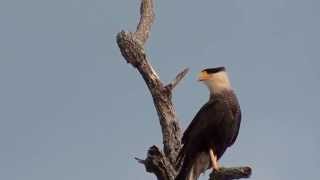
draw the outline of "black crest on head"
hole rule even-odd
[[[223,71],[227,70],[224,68],[226,67],[218,67],[214,68],[208,68],[201,71],[206,72],[209,74],[217,73]]]

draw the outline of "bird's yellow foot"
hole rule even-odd
[[[212,170],[214,171],[218,171],[219,170],[219,166],[218,162],[217,157],[214,153],[212,149],[210,149],[209,152],[212,166]]]

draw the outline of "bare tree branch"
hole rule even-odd
[[[117,34],[117,43],[123,56],[127,63],[130,63],[133,67],[137,69],[144,80],[152,96],[154,105],[157,111],[162,132],[163,142],[163,149],[164,153],[155,146],[149,148],[146,160],[135,158],[138,162],[144,164],[147,172],[154,173],[159,180],[173,180],[177,174],[177,170],[181,168],[176,166],[175,161],[181,146],[180,137],[181,139],[181,130],[171,98],[173,90],[188,72],[187,68],[180,72],[172,82],[165,86],[164,86],[156,72],[150,63],[144,48],[144,45],[149,36],[152,24],[154,20],[154,0],[142,0],[140,10],[140,20],[136,32],[128,32],[122,31]],[[249,177],[251,173],[251,169],[247,167],[242,167],[238,168],[224,168],[220,171],[212,174],[209,180],[226,180]]]
[[[166,86],[167,89],[171,91],[176,87],[181,80],[182,80],[189,70],[190,69],[186,68],[178,74],[177,75],[173,81],[167,85]]]
[[[150,30],[154,15],[153,10],[153,0],[142,0],[141,11],[141,17],[136,33],[125,32],[123,31],[117,34],[117,42],[121,52],[126,61],[131,64],[139,71],[146,83],[153,98],[154,104],[158,114],[163,135],[164,153],[171,163],[174,163],[175,159],[180,148],[180,143],[181,131],[172,101],[171,100],[171,92],[166,89],[153,68],[149,62],[143,46],[148,37],[149,31]]]
[[[154,8],[154,2],[149,0],[143,0],[140,7],[140,15],[141,17],[135,34],[140,41],[144,44],[148,38],[150,33],[152,23],[153,23],[155,17]]]
[[[176,177],[176,172],[174,168],[166,157],[156,146],[152,146],[148,151],[147,158],[144,160],[138,159],[140,158],[135,158],[138,162],[144,164],[147,172],[154,173],[156,176],[158,180],[174,180],[175,175]]]
[[[248,178],[252,175],[251,174],[252,171],[250,167],[235,167],[231,168],[220,168],[219,171],[213,172],[210,175],[210,179],[208,180],[230,180],[235,179]]]

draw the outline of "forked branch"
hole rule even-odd
[[[152,23],[154,19],[153,4],[153,0],[142,0],[140,11],[141,16],[136,32],[127,32],[121,31],[117,36],[117,42],[121,52],[126,61],[134,66],[140,73],[149,89],[150,92],[153,98],[153,101],[159,117],[159,121],[161,126],[163,138],[164,152],[165,156],[169,159],[170,163],[174,163],[178,152],[180,148],[180,143],[181,131],[175,111],[171,98],[171,88],[170,91],[164,86],[159,77],[150,63],[144,48],[144,44],[148,38]],[[175,86],[179,83],[177,82],[173,85]],[[183,78],[181,77],[179,81]]]

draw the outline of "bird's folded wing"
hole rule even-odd
[[[218,127],[219,124],[223,118],[226,110],[227,108],[225,107],[226,105],[223,101],[211,100],[202,107],[196,115],[188,127],[185,131],[182,138],[182,143],[185,144],[189,141],[190,138],[197,137],[198,134],[209,128],[215,129],[214,128],[214,127]]]

